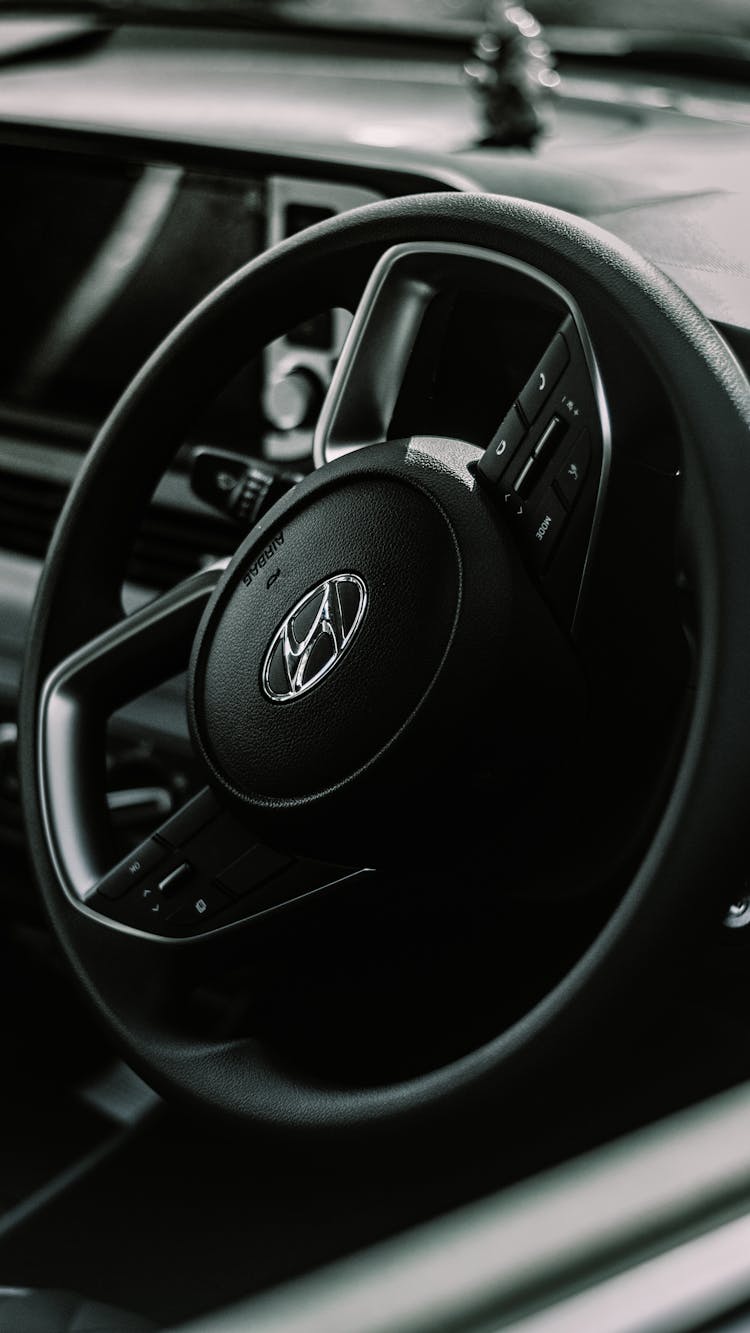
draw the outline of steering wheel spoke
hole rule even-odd
[[[229,927],[274,913],[302,898],[368,871],[358,871],[281,852],[258,839],[249,828],[224,808],[208,786],[198,793],[92,887],[85,899],[87,907],[119,926],[173,940],[183,940],[223,931]]]
[[[485,447],[477,473],[502,511],[527,566],[564,625],[573,626],[603,506],[610,459],[610,428],[606,399],[585,319],[570,293],[541,271],[510,257],[455,244],[398,244],[382,255],[362,296],[318,422],[313,446],[318,467],[357,449],[398,436],[451,435]],[[513,326],[487,313],[484,337],[498,339],[496,382],[480,386],[479,397],[497,405],[479,420],[474,405],[463,400],[478,387],[450,384],[457,407],[448,413],[438,384],[451,376],[450,357],[460,358],[467,296],[473,300],[472,311],[517,311],[519,346],[510,353],[506,343]],[[521,314],[530,309],[538,312],[539,335],[529,340]],[[513,366],[507,376],[499,374],[503,359]]]
[[[208,787],[195,796],[110,871],[99,869],[107,856],[100,829],[82,813],[92,809],[98,783],[91,757],[101,725],[112,711],[185,666],[199,620],[227,562],[217,562],[117,623],[64,660],[48,680],[42,703],[40,744],[44,747],[47,815],[58,855],[61,875],[72,899],[114,924],[162,938],[179,940],[207,934],[278,908],[356,872],[282,853],[259,841],[251,830],[222,807]]]
[[[218,561],[116,623],[66,657],[48,677],[41,694],[38,741],[40,770],[44,773],[43,806],[46,829],[55,852],[58,872],[72,899],[82,901],[100,877],[110,855],[101,771],[94,755],[103,756],[103,732],[107,717],[115,710],[185,667],[198,621],[226,563]]]
[[[78,649],[61,663],[48,679],[45,689],[48,707],[54,699],[85,694],[87,705],[109,713],[167,679],[185,666],[199,619],[227,564],[225,560],[213,563],[131,613]]]

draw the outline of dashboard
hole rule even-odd
[[[6,334],[0,352],[0,837],[20,839],[13,761],[15,704],[26,625],[46,543],[82,457],[117,398],[161,339],[217,283],[272,244],[336,213],[388,196],[445,189],[515,194],[569,210],[607,227],[646,254],[694,298],[750,368],[750,256],[747,249],[750,107],[743,89],[672,73],[641,74],[569,61],[551,131],[534,152],[478,146],[476,118],[461,72],[461,51],[450,45],[311,34],[230,33],[124,26],[62,51],[41,49],[0,69],[0,160],[7,203],[0,218]],[[196,447],[207,447],[303,474],[312,468],[315,424],[349,329],[350,312],[333,308],[280,336],[223,391],[194,430],[155,493],[133,553],[124,600],[131,607],[237,546],[238,525],[196,495],[189,474]],[[415,417],[420,367],[411,366],[389,426],[391,435],[443,430],[485,445],[500,426],[507,406],[503,387],[524,380],[555,328],[549,312],[537,311],[526,330],[473,297],[432,315],[442,338],[429,420]],[[107,779],[112,816],[126,845],[195,786],[179,679],[116,715],[110,729]],[[632,406],[631,447],[657,433],[646,393]]]

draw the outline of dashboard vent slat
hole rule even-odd
[[[213,559],[232,554],[242,538],[241,532],[230,522],[219,517],[153,504],[146,513],[133,552],[128,572],[128,579],[151,589],[163,590],[191,574]],[[67,487],[62,483],[46,481],[14,471],[0,469],[0,547],[9,551],[42,559],[46,552],[53,529],[66,497]]]

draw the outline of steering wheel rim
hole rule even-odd
[[[750,629],[743,624],[750,555],[744,500],[750,493],[750,388],[738,364],[714,328],[672,282],[613,236],[557,210],[499,196],[439,194],[392,200],[339,216],[291,239],[247,265],[201,303],[164,342],[132,383],[99,433],[66,503],[50,547],[32,614],[21,692],[19,758],[22,798],[33,863],[51,923],[75,974],[129,1061],[157,1086],[245,1122],[317,1132],[408,1123],[467,1109],[499,1085],[506,1088],[585,1024],[587,1014],[625,986],[636,953],[665,946],[677,923],[720,909],[727,885],[742,867],[742,801],[750,773],[750,703],[745,702],[750,671]],[[147,983],[135,1009],[128,1000],[128,944],[78,912],[62,892],[49,841],[39,757],[40,704],[46,680],[56,663],[120,619],[117,597],[137,517],[177,447],[194,413],[254,352],[320,305],[350,305],[379,256],[391,245],[406,242],[454,242],[500,253],[548,273],[585,310],[609,311],[654,361],[681,426],[684,470],[682,529],[698,611],[699,637],[693,707],[675,778],[657,829],[632,881],[604,928],[570,972],[529,1013],[493,1040],[441,1069],[383,1088],[333,1088],[301,1078],[255,1042],[191,1041],[153,1023]],[[261,308],[263,328],[248,342],[246,321]],[[147,971],[159,945],[140,943],[141,968]]]

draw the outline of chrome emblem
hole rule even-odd
[[[363,580],[354,573],[342,573],[325,580],[306,594],[292,609],[274,634],[264,659],[261,678],[264,692],[273,702],[284,702],[298,698],[320,683],[337,665],[361,626],[368,602],[367,588]]]

